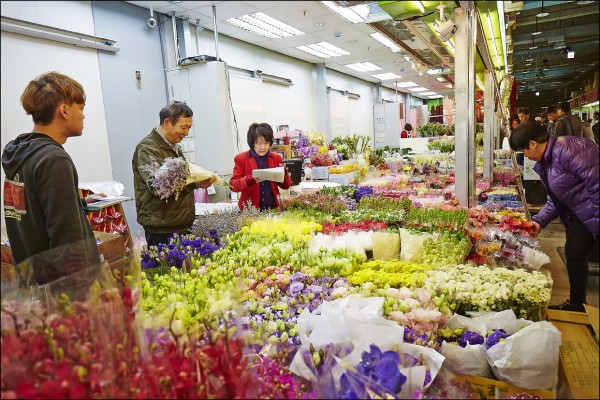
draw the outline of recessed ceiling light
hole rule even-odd
[[[411,81],[407,81],[405,82],[400,82],[395,85],[402,88],[415,87],[419,85]]]
[[[315,27],[321,27],[325,26],[326,23],[324,22],[316,22],[312,25]]]
[[[365,21],[369,13],[369,6],[366,4],[362,4],[350,7],[341,7],[333,1],[320,1],[323,5],[335,13],[349,22],[354,23],[360,23]]]
[[[234,18],[227,19],[225,22],[259,35],[269,38],[275,38],[288,37],[305,34],[305,33],[293,27],[267,15],[261,12],[255,13]]]
[[[354,70],[360,72],[365,72],[377,70],[383,69],[382,68],[372,63],[368,62],[364,63],[356,63],[343,65],[346,67]]]
[[[381,74],[371,75],[371,76],[381,80],[382,80],[401,79],[402,77],[394,73],[385,73]]]
[[[299,50],[304,51],[321,58],[336,57],[336,56],[349,55],[350,53],[331,44],[327,42],[321,42],[317,43],[295,47]]]
[[[392,52],[398,52],[401,50],[400,47],[393,42],[389,39],[377,31],[376,33],[370,34],[371,37],[392,50]]]

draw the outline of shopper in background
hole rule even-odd
[[[584,137],[568,136],[552,137],[537,123],[527,123],[520,126],[510,137],[511,148],[515,151],[523,151],[524,155],[533,161],[537,161],[534,167],[547,191],[547,202],[538,214],[533,217],[536,235],[553,220],[559,217],[566,229],[565,251],[570,287],[570,299],[559,305],[548,307],[554,309],[583,312],[586,301],[586,290],[588,275],[588,267],[587,260],[599,237],[599,146]]]
[[[558,115],[557,107],[555,106],[548,106],[546,110],[546,112],[547,116],[550,121],[550,123],[547,127],[547,131],[551,136],[555,136],[556,125],[556,121],[557,121],[559,116]]]
[[[521,122],[520,122],[519,118],[513,118],[511,122],[511,131],[513,131],[519,126]]]
[[[591,140],[595,142],[595,141],[592,129],[591,124],[593,120],[592,119],[588,119],[588,120],[582,123],[582,136]]]
[[[592,130],[594,138],[596,144],[600,144],[599,124],[600,113],[596,112],[594,112],[594,121],[592,125]]]
[[[27,114],[31,115],[34,125],[32,132],[20,135],[6,145],[2,157],[2,165],[5,173],[4,192],[4,212],[7,232],[20,285],[45,284],[83,269],[88,266],[100,265],[100,259],[93,231],[84,211],[78,188],[78,174],[72,159],[62,146],[68,138],[82,136],[86,96],[81,84],[69,77],[57,72],[47,72],[30,81],[21,97],[21,103]]]
[[[149,183],[150,173],[143,170],[144,166],[156,161],[161,166],[166,158],[173,157],[185,158],[179,144],[188,134],[193,122],[193,111],[185,103],[175,101],[161,109],[159,116],[160,125],[152,130],[147,136],[138,143],[134,152],[132,160],[137,217],[137,221],[143,226],[148,246],[168,243],[169,237],[176,233],[187,233],[193,224],[195,217],[194,192],[195,188],[207,188],[214,182],[214,178],[205,181],[187,185],[181,192],[177,199],[172,198],[163,200],[153,192]]]
[[[530,112],[528,108],[524,107],[517,109],[517,114],[520,121],[521,124],[530,120]]]
[[[538,116],[534,118],[535,122],[539,123],[539,124],[543,125],[542,120],[543,119],[539,116]]]
[[[284,165],[282,158],[279,154],[270,152],[269,149],[273,142],[273,131],[270,125],[266,123],[252,123],[248,129],[247,140],[250,150],[239,154],[235,156],[233,174],[229,182],[233,192],[242,192],[238,204],[241,209],[245,209],[249,200],[254,207],[264,210],[279,208],[279,188],[288,189],[292,183],[286,167],[284,167],[285,173],[284,181],[281,183],[261,180],[252,176],[252,170],[272,168]]]
[[[406,123],[404,127],[404,129],[401,133],[401,138],[408,138],[411,136],[411,132],[413,129],[412,125],[410,123]]]
[[[569,102],[560,102],[557,107],[558,118],[556,122],[556,128],[554,132],[555,136],[571,135],[576,136],[583,136],[582,125],[581,121],[578,116],[571,114],[571,110]]]

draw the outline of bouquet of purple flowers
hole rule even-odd
[[[155,161],[149,164],[142,166],[142,170],[150,174],[149,182],[155,193],[160,199],[165,200],[173,196],[177,200],[182,189],[187,185],[192,183],[205,181],[209,179],[215,179],[214,184],[224,184],[223,180],[219,176],[212,172],[188,162],[181,158],[167,157],[161,166]]]

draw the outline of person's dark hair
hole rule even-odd
[[[549,135],[544,126],[534,121],[527,121],[527,122],[520,124],[511,134],[509,138],[509,145],[513,151],[519,151],[529,148],[529,141],[533,140],[538,143],[543,143],[549,140]]]
[[[53,121],[57,107],[63,103],[70,105],[74,103],[79,104],[85,104],[86,96],[81,84],[68,76],[52,71],[40,75],[33,80],[29,82],[20,99],[22,105],[27,114],[32,116],[33,122],[40,125],[49,125]]]
[[[530,114],[530,110],[529,109],[525,107],[520,107],[522,108],[518,108],[517,113],[517,114],[522,113],[526,115],[529,115]]]
[[[519,124],[520,126],[521,122],[520,119],[517,117],[515,117],[511,119],[511,128],[512,126],[512,122],[516,121],[518,125]]]
[[[565,102],[567,101],[558,103],[556,107],[566,113],[566,112],[570,112],[571,110],[569,102]]]
[[[182,102],[178,101],[173,101],[168,105],[163,108],[159,113],[160,125],[163,125],[166,119],[170,120],[172,125],[175,125],[181,117],[188,118],[193,116],[193,112],[189,106]]]
[[[266,142],[267,141],[271,146],[273,143],[273,132],[272,128],[269,124],[265,123],[254,123],[249,126],[247,137],[247,142],[250,148],[253,148],[258,138],[262,136]]]
[[[406,123],[404,127],[404,130],[408,132],[412,131],[413,129],[412,125],[410,123]]]
[[[557,107],[552,105],[547,107],[545,113],[546,111],[546,114],[552,113],[556,113],[557,111]]]

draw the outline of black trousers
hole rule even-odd
[[[593,235],[579,219],[571,215],[570,225],[566,233],[565,254],[567,261],[567,269],[570,286],[570,301],[575,304],[586,303],[586,291],[589,271],[588,270],[588,259],[592,250],[598,241],[598,238],[594,239]]]
[[[156,234],[145,232],[145,236],[148,246],[156,246],[159,244],[168,244],[169,240],[172,235],[173,234]]]

